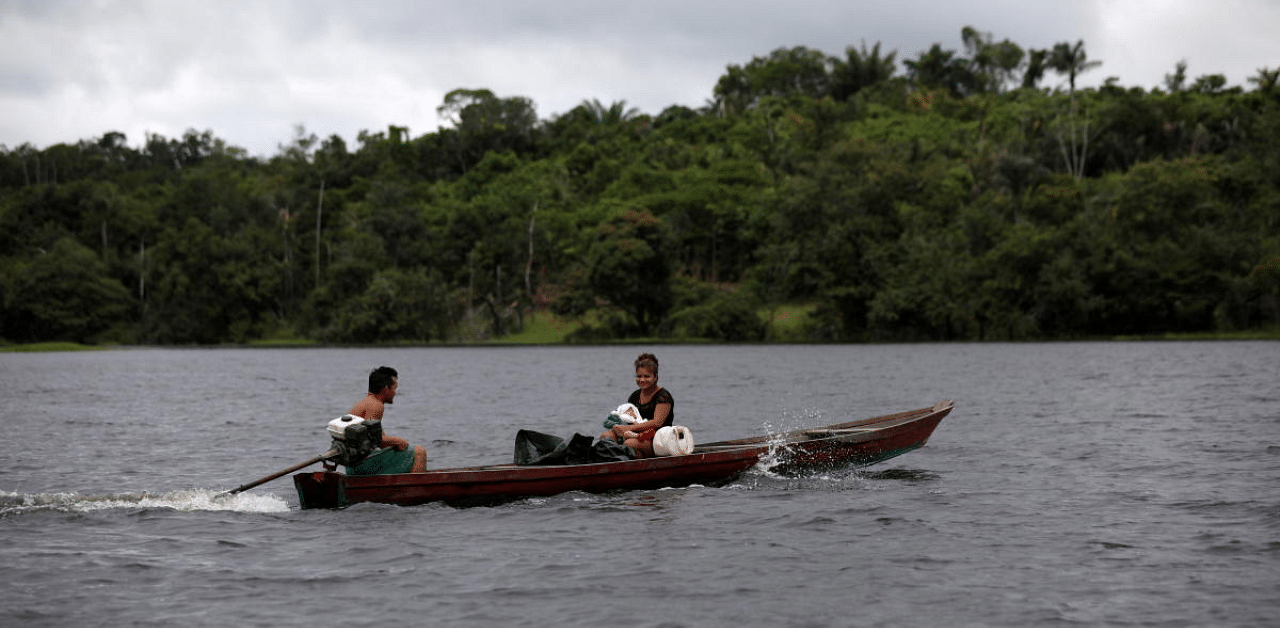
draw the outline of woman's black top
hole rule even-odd
[[[663,388],[656,392],[647,404],[640,404],[641,391],[637,390],[632,393],[628,399],[628,403],[635,405],[638,409],[642,418],[646,421],[653,420],[657,404],[671,404],[671,410],[666,418],[663,426],[672,426],[674,421],[674,401],[672,396],[667,389]]]

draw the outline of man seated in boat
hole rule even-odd
[[[670,392],[658,385],[658,359],[652,353],[642,353],[634,362],[636,383],[639,388],[630,395],[628,402],[637,407],[644,422],[632,424],[623,423],[613,426],[600,435],[600,439],[613,439],[626,445],[636,458],[648,458],[654,456],[653,438],[659,428],[672,425],[674,421],[674,401]]]
[[[384,433],[381,445],[385,450],[376,452],[356,465],[347,467],[347,475],[372,475],[422,472],[426,470],[426,451],[421,445],[415,446],[411,449],[407,440]],[[387,404],[392,404],[398,389],[398,374],[395,369],[387,366],[382,366],[370,372],[367,395],[353,405],[349,413],[371,421],[381,421]]]

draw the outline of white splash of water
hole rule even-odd
[[[805,419],[810,417],[799,417],[783,415],[783,425],[777,426],[770,422],[765,422],[762,426],[766,434],[766,442],[769,447],[767,452],[760,457],[756,465],[749,469],[747,473],[778,479],[784,478],[773,470],[786,461],[791,452],[791,446],[787,444],[785,434],[811,424]]]
[[[100,510],[127,508],[167,508],[182,512],[203,511],[226,511],[268,513],[289,512],[289,506],[282,498],[269,493],[240,493],[226,496],[223,492],[207,489],[187,489],[156,494],[134,493],[103,495],[86,495],[78,493],[52,493],[24,494],[0,491],[0,516],[44,510],[56,510],[66,512],[84,512]]]

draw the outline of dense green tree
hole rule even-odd
[[[982,33],[969,25],[962,29],[962,38],[969,54],[975,82],[980,92],[997,93],[1004,91],[1005,87],[1013,81],[1017,70],[1021,65],[1025,53],[1021,47],[1007,39],[996,43],[991,33]]]
[[[1222,91],[1226,85],[1226,79],[1224,75],[1220,74],[1211,74],[1198,77],[1190,90],[1196,93],[1216,93]]]
[[[1129,294],[1124,298],[1132,315],[1143,327],[1157,331],[1187,331],[1212,328],[1214,311],[1228,290],[1223,273],[1226,269],[1247,265],[1252,259],[1237,259],[1244,251],[1232,249],[1219,228],[1230,216],[1220,201],[1217,187],[1223,177],[1218,160],[1211,158],[1188,158],[1177,162],[1155,161],[1138,165],[1125,175],[1113,211],[1117,226],[1125,237],[1122,249],[1124,270],[1116,275],[1125,281],[1118,287]]]
[[[974,92],[978,81],[970,67],[969,61],[956,55],[956,50],[943,50],[940,44],[935,43],[929,50],[921,53],[917,59],[904,61],[907,78],[919,85],[944,89],[960,98]]]
[[[668,253],[671,249],[671,239],[667,226],[648,212],[625,211],[598,227],[584,258],[586,271],[578,276],[578,282],[557,304],[559,311],[572,315],[580,315],[599,309],[596,298],[605,306],[602,311],[606,326],[615,334],[647,336],[656,333],[674,303],[673,273]]]
[[[422,342],[448,339],[451,329],[457,318],[457,308],[450,290],[438,273],[422,268],[405,270],[391,269],[377,272],[370,280],[365,290],[336,304],[334,319],[325,336],[333,341],[365,344],[397,340],[406,340]]]
[[[636,108],[627,106],[625,101],[616,101],[607,107],[597,99],[585,101],[565,114],[560,115],[546,124],[546,132],[552,147],[561,150],[584,143],[622,148],[640,136],[647,127],[647,118]]]
[[[830,93],[832,84],[831,71],[834,61],[819,51],[802,46],[775,49],[768,57],[756,57],[745,66],[730,65],[715,87],[715,109],[722,114],[738,114],[759,105],[762,100],[768,97],[792,98],[797,97],[819,98]]]
[[[204,130],[172,139],[150,133],[135,147],[120,133],[46,147],[0,148],[0,341],[63,340],[217,344],[285,334],[325,342],[441,342],[501,337],[547,305],[582,324],[581,341],[650,336],[747,341],[768,338],[774,313],[798,304],[811,313],[803,332],[808,340],[1023,339],[1280,328],[1280,94],[1273,70],[1260,69],[1248,92],[1211,73],[1190,81],[1184,61],[1163,89],[1125,88],[1112,76],[1097,89],[1078,87],[1076,77],[1095,66],[1080,43],[1033,51],[969,27],[961,30],[962,54],[937,45],[904,63],[905,76],[895,76],[896,55],[865,44],[836,58],[800,45],[727,67],[705,109],[674,105],[650,117],[625,104],[588,99],[565,113],[540,122],[527,97],[502,98],[485,89],[453,91],[439,108],[445,127],[414,137],[405,125],[360,132],[351,146],[338,135],[322,139],[302,128],[269,159],[252,158]],[[1050,68],[1067,78],[1067,90],[1036,89]]]
[[[274,237],[270,230],[249,230],[232,237],[224,236],[192,217],[179,229],[169,228],[161,235],[148,260],[148,290],[144,305],[144,336],[148,341],[183,344],[217,344],[223,342],[243,342],[257,338],[279,322],[279,262],[263,251],[279,250],[271,244]]]
[[[134,340],[123,328],[133,304],[128,292],[119,281],[109,276],[106,266],[94,252],[71,238],[64,236],[55,241],[48,250],[39,249],[34,255],[8,259],[0,263],[0,287],[3,297],[0,335],[16,342],[55,340],[83,342]]]
[[[1021,87],[1029,89],[1036,89],[1040,81],[1049,68],[1047,62],[1049,57],[1050,51],[1041,49],[1032,49],[1027,51],[1027,63],[1022,80]]]
[[[748,291],[734,290],[730,291],[720,290],[713,285],[692,281],[677,282],[677,297],[669,323],[669,334],[677,338],[692,339],[705,339],[734,342],[751,342],[765,339],[766,326],[759,313],[761,303]]]
[[[440,117],[454,126],[442,133],[460,171],[464,172],[477,163],[489,152],[512,151],[519,155],[533,154],[538,146],[536,112],[533,101],[524,97],[497,98],[490,90],[455,89],[446,95],[443,104],[436,109]]]

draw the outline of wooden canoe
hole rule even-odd
[[[301,472],[293,476],[302,509],[341,508],[361,501],[409,506],[438,501],[461,506],[497,503],[529,496],[547,496],[570,491],[599,492],[685,486],[696,484],[712,486],[726,483],[765,459],[772,472],[788,475],[868,465],[887,460],[923,446],[941,420],[954,408],[949,399],[930,407],[856,421],[765,436],[701,444],[689,455],[561,466],[519,466],[512,464],[430,470],[420,473],[366,476],[349,476],[336,471]]]

